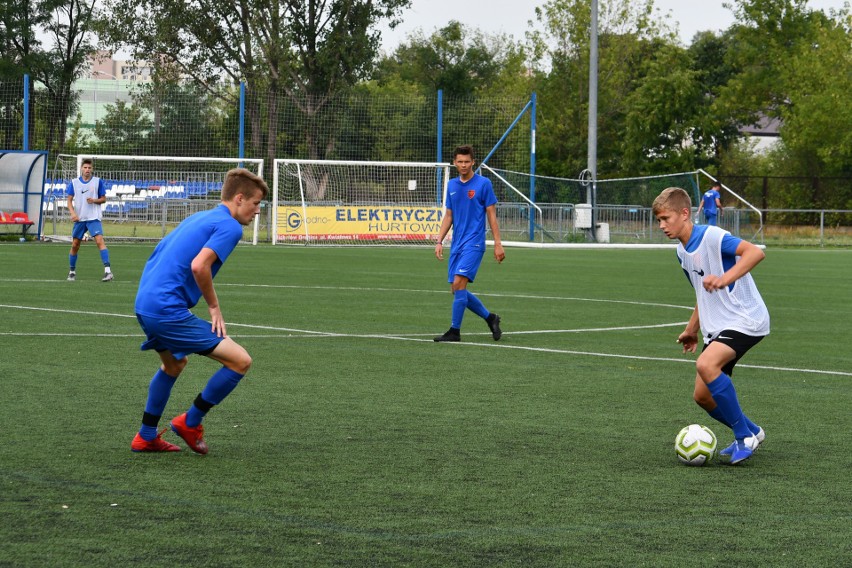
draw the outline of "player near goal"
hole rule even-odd
[[[69,258],[70,269],[67,277],[68,281],[76,281],[76,267],[79,248],[87,233],[94,239],[99,250],[105,271],[102,281],[107,282],[113,280],[114,276],[111,270],[109,255],[103,236],[102,217],[102,204],[106,202],[106,190],[102,179],[93,175],[93,160],[87,158],[82,161],[80,176],[69,183],[66,190],[69,211],[71,219],[74,223],[72,231],[72,242]]]
[[[721,196],[719,191],[721,188],[721,182],[715,181],[709,190],[704,193],[699,203],[698,209],[696,213],[696,221],[702,210],[704,211],[705,219],[707,225],[717,225],[717,216],[722,213],[723,208],[721,204]]]
[[[183,439],[194,452],[205,455],[208,451],[201,422],[208,411],[233,391],[250,368],[252,361],[247,351],[227,335],[226,326],[212,281],[243,236],[243,227],[251,223],[260,210],[260,204],[269,192],[263,179],[245,169],[238,168],[228,171],[222,189],[222,202],[214,209],[197,213],[187,218],[158,244],[145,266],[141,278],[135,305],[137,318],[147,338],[142,344],[141,350],[153,349],[157,351],[162,364],[150,383],[141,427],[132,442],[131,449],[136,452],[161,452],[180,451],[179,447],[162,439],[165,428],[158,433],[158,426],[176,380],[187,364],[187,356],[196,353],[220,362],[223,366],[211,376],[205,387],[188,410],[171,421],[171,429]],[[207,304],[211,321],[207,322],[194,315],[190,310],[202,296]]]
[[[490,180],[475,173],[473,167],[475,163],[473,148],[467,144],[456,148],[453,153],[453,161],[459,175],[448,183],[444,215],[435,248],[435,256],[443,261],[443,241],[452,226],[453,238],[448,266],[448,278],[453,296],[451,328],[442,335],[434,338],[435,342],[460,342],[460,330],[465,310],[469,309],[486,321],[495,341],[501,339],[500,316],[489,311],[475,295],[467,290],[468,284],[473,282],[485,253],[486,245],[486,217],[490,226],[494,240],[494,257],[500,264],[506,257],[501,241],[496,212],[497,200]]]
[[[729,464],[735,465],[749,459],[765,437],[765,431],[749,419],[741,409],[731,377],[734,367],[741,357],[771,332],[769,313],[749,272],[766,256],[760,248],[715,226],[695,225],[691,219],[691,201],[687,192],[680,188],[667,188],[654,200],[652,210],[661,230],[671,239],[678,239],[677,256],[683,271],[696,293],[696,306],[685,329],[677,339],[685,352],[696,352],[699,331],[705,344],[697,360],[694,399],[710,416],[733,430],[735,441],[719,453],[730,458]]]

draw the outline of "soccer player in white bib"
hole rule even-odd
[[[69,211],[71,219],[74,224],[72,231],[72,244],[69,256],[70,271],[67,277],[68,281],[76,281],[76,265],[80,246],[87,232],[94,240],[99,250],[105,273],[101,281],[108,282],[114,279],[111,269],[109,253],[104,241],[102,223],[102,204],[106,202],[106,190],[102,179],[93,175],[93,159],[85,158],[82,162],[80,176],[69,183],[66,190]]]
[[[731,377],[735,365],[744,354],[770,333],[770,320],[768,311],[749,272],[766,256],[760,248],[715,226],[693,224],[691,217],[691,201],[687,192],[680,188],[667,188],[653,201],[653,213],[666,237],[678,240],[677,256],[683,271],[696,293],[696,306],[686,327],[677,339],[685,352],[695,352],[700,332],[705,346],[696,362],[697,373],[693,398],[712,417],[733,430],[735,441],[719,453],[730,458],[729,464],[735,465],[749,459],[765,437],[765,431],[749,419],[741,409]]]

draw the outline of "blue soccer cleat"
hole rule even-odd
[[[724,456],[729,456],[730,458],[729,465],[736,465],[745,461],[753,455],[754,451],[744,439],[743,441],[736,441],[723,450],[719,452],[719,455]]]

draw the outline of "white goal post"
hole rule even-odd
[[[273,243],[346,245],[353,244],[423,244],[437,239],[443,216],[443,206],[451,165],[447,163],[312,160],[277,159],[273,162]]]
[[[120,155],[102,154],[79,154],[75,155],[60,155],[51,175],[51,184],[45,184],[44,209],[48,217],[54,220],[53,226],[66,221],[64,188],[70,180],[78,176],[84,159],[93,159],[95,175],[103,179],[107,192],[107,201],[104,205],[104,221],[115,224],[107,238],[161,238],[190,214],[215,207],[221,199],[221,187],[228,170],[239,167],[247,169],[263,178],[265,160],[246,158]],[[247,229],[243,242],[257,243],[261,216],[256,216],[251,230]],[[125,231],[133,236],[122,235]]]

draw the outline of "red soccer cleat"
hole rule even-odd
[[[166,429],[163,429],[154,440],[148,441],[141,437],[141,436],[138,432],[131,443],[131,450],[134,452],[173,452],[180,451],[180,447],[174,444],[169,443],[161,438]]]
[[[203,439],[204,428],[201,424],[194,428],[186,426],[186,412],[172,419],[171,424],[171,429],[187,443],[191,450],[202,455],[208,453],[208,448]]]

